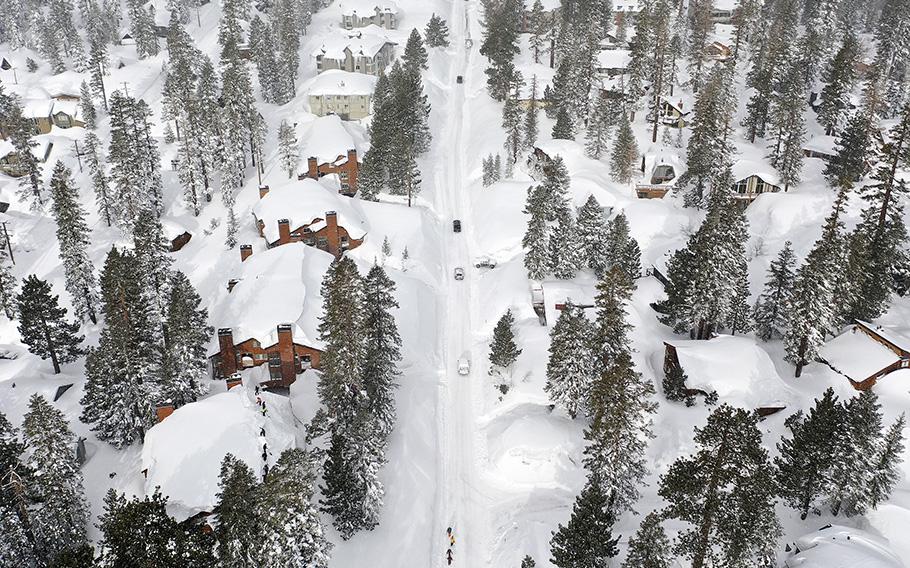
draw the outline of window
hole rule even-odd
[[[327,238],[325,237],[318,237],[317,240],[317,245],[316,243],[317,248],[324,250],[328,250],[328,245]]]
[[[736,193],[743,194],[747,193],[748,183],[748,177],[747,179],[741,180],[736,183],[733,188]]]
[[[276,352],[272,353],[269,353],[268,356],[269,363],[269,367],[280,367],[281,363],[280,358],[280,354]]]
[[[342,249],[346,249],[349,248],[350,243],[349,242],[349,238],[346,236],[342,235],[340,238],[340,245]]]

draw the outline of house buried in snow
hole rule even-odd
[[[370,25],[355,32],[341,36],[328,37],[322,45],[313,52],[318,73],[333,69],[376,75],[392,63],[394,56],[394,48],[396,44],[388,39],[376,25]]]
[[[372,97],[377,79],[374,76],[338,70],[330,70],[316,76],[307,89],[310,112],[320,117],[332,114],[339,116],[343,120],[358,120],[364,118],[370,114]]]
[[[309,368],[319,368],[323,345],[318,339],[317,325],[322,302],[319,290],[322,277],[331,261],[330,256],[299,243],[290,244],[249,256],[240,265],[240,271],[230,291],[222,290],[223,296],[212,313],[211,321],[219,327],[209,349],[212,377],[229,381],[239,371],[264,367],[262,383],[267,387],[287,387],[295,381],[298,374]]]
[[[260,234],[269,248],[299,242],[327,252],[338,258],[346,251],[360,246],[366,233],[362,218],[345,198],[316,181],[307,178],[299,181],[292,181],[272,189],[263,187],[260,200],[253,208],[253,214]]]
[[[357,192],[357,181],[360,164],[358,159],[364,152],[367,145],[365,141],[366,135],[364,129],[357,124],[344,122],[337,114],[318,118],[305,126],[302,138],[304,142],[300,154],[306,158],[306,171],[298,174],[298,179],[310,178],[317,179],[333,175],[338,177],[338,192],[351,197]]]
[[[758,196],[764,193],[775,193],[780,191],[780,187],[777,174],[771,166],[764,163],[747,160],[738,160],[733,164],[732,169],[734,183],[732,187],[732,193],[734,198],[748,203],[755,200]]]
[[[910,368],[910,339],[892,330],[862,321],[857,321],[845,329],[841,334],[824,344],[819,351],[818,358],[835,371],[849,379],[852,385],[859,390],[866,390],[875,385],[878,380],[896,370]]]

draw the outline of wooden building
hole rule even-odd
[[[210,357],[213,379],[228,379],[240,370],[267,365],[271,380],[264,385],[268,387],[289,387],[296,379],[296,375],[309,368],[318,369],[322,352],[318,349],[294,341],[292,324],[278,324],[277,329],[277,341],[265,346],[257,338],[246,338],[236,341],[231,328],[222,328],[218,330],[219,351]]]
[[[386,29],[396,29],[398,25],[398,6],[390,0],[340,0],[339,5],[342,15],[341,26],[348,30],[374,25]]]
[[[897,370],[910,368],[910,339],[895,331],[859,320],[849,326],[839,335],[826,343],[819,351],[819,360],[847,378],[857,390],[865,390],[872,387],[885,376]]]
[[[27,173],[22,167],[19,154],[8,140],[4,140],[0,145],[0,171],[12,177],[21,177]],[[36,145],[32,147],[32,154],[42,163],[47,161],[54,144],[44,138],[36,139]]]

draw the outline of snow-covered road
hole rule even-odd
[[[469,114],[465,112],[465,92],[470,90],[476,49],[468,44],[476,3],[454,0],[450,18],[453,44],[456,49],[449,72],[449,92],[446,110],[446,127],[438,142],[445,158],[438,163],[435,173],[436,194],[434,206],[443,230],[440,254],[443,272],[439,292],[439,351],[441,355],[439,406],[439,478],[437,486],[437,525],[438,545],[433,548],[438,565],[446,565],[446,527],[452,527],[455,533],[454,566],[485,567],[489,562],[488,532],[475,452],[479,436],[476,420],[475,383],[482,380],[484,364],[472,355],[472,321],[475,308],[471,210],[464,178],[466,146],[465,130],[468,126]],[[471,373],[465,377],[458,374],[457,363],[462,356],[472,363]],[[465,280],[456,282],[453,274],[456,267],[464,268]],[[463,232],[454,233],[452,223],[456,218],[461,220]],[[457,76],[464,76],[464,84],[457,84]]]

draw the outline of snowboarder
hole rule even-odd
[[[446,554],[447,560],[447,565],[451,565],[454,559],[454,557],[452,549],[450,549],[452,548],[448,549]]]

